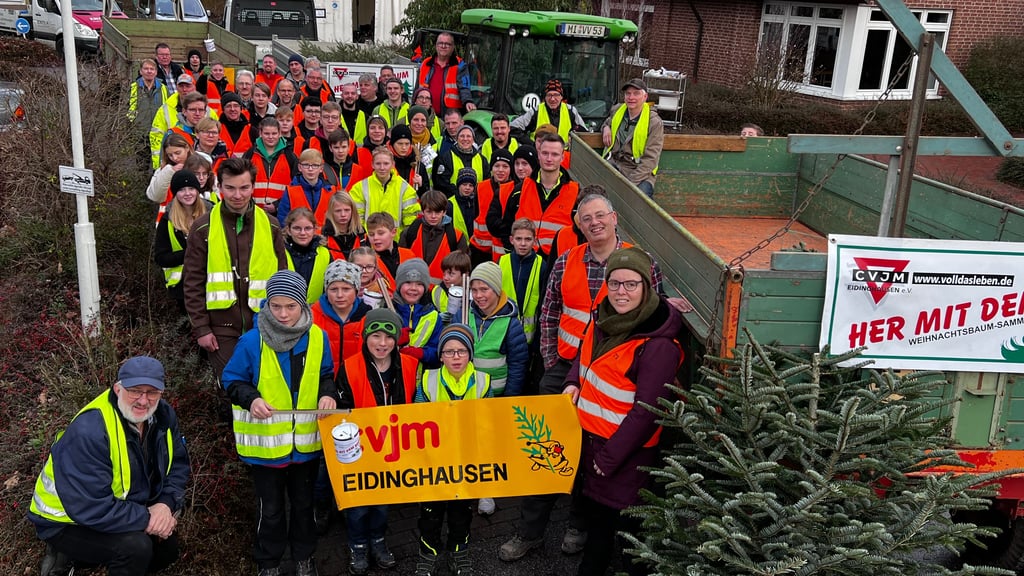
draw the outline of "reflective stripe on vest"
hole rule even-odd
[[[448,307],[449,295],[446,289],[439,283],[431,289],[431,301],[438,312],[446,312]]]
[[[469,316],[469,325],[475,336],[475,340],[473,348],[473,364],[476,369],[489,375],[491,379],[490,383],[492,391],[495,396],[501,395],[506,385],[508,372],[507,357],[500,350],[507,337],[511,318],[506,316],[495,319],[481,331],[482,326],[478,326],[476,317],[472,312]]]
[[[458,84],[458,70],[462,62],[462,58],[454,57],[454,63],[450,63],[445,70],[445,78],[443,98],[443,104],[445,108],[451,108],[460,109],[462,105]],[[432,56],[425,59],[421,65],[418,77],[420,86],[429,88],[430,77],[433,72],[435,58]]]
[[[387,212],[395,219],[397,231],[401,233],[404,229],[403,220],[405,209],[413,204],[418,203],[418,199],[414,194],[410,201],[405,200],[406,193],[409,188],[409,184],[399,176],[396,170],[392,169],[391,176],[386,185],[380,182],[375,173],[364,179],[361,184],[362,202],[357,202],[357,208],[363,221],[371,214],[377,212]],[[389,198],[388,194],[393,190],[395,181],[400,183],[398,193]],[[380,198],[373,198],[373,194],[378,194]],[[388,202],[392,206],[387,206]]]
[[[254,418],[251,412],[233,404],[233,426],[237,453],[243,457],[271,460],[287,457],[294,450],[301,453],[310,454],[321,450],[316,414],[275,414],[267,419]],[[324,340],[323,331],[315,327],[309,331],[307,350],[296,403],[294,403],[289,383],[285,382],[281,366],[274,350],[261,340],[260,372],[256,388],[262,397],[271,408],[282,410],[315,410],[318,404],[320,372],[324,351]]]
[[[559,322],[557,348],[560,357],[571,362],[577,354],[584,331],[591,318],[591,312],[607,293],[606,282],[602,283],[596,295],[591,299],[586,265],[583,260],[588,244],[582,244],[571,249],[567,254],[561,285],[563,304]],[[631,244],[623,242],[621,248],[629,248]]]
[[[592,359],[593,335],[592,330],[584,338],[584,343],[580,351],[580,390],[577,408],[581,426],[585,430],[606,439],[616,432],[634,405],[637,384],[625,376],[634,361],[636,353],[649,339],[643,338],[630,340],[606,352],[597,359]],[[656,446],[660,437],[661,429],[660,425],[643,446],[648,447]]]
[[[453,397],[454,393],[447,384],[442,372],[448,372],[445,368],[429,370],[424,373],[421,381],[423,390],[428,400],[432,402],[439,401],[467,400],[484,398],[490,388],[490,376],[482,371],[476,371],[473,362],[468,362],[465,377],[471,380],[464,394],[460,397]]]
[[[291,170],[284,152],[280,151],[276,156],[272,166],[266,166],[267,159],[260,154],[253,154],[252,163],[257,167],[257,174],[253,189],[253,201],[261,205],[273,204],[281,199],[292,180]]]
[[[382,117],[389,131],[395,124],[407,123],[408,112],[411,106],[406,102],[402,102],[396,111],[385,102],[379,105],[374,109],[373,114]]]
[[[454,236],[455,244],[453,247],[449,241],[452,237],[446,230],[432,259],[428,265],[428,269],[431,285],[438,286],[442,283],[443,277],[443,269],[441,265],[443,259],[449,255],[452,251],[457,249],[459,242],[463,235],[456,227]],[[425,249],[423,240],[424,224],[422,220],[418,220],[409,227],[418,227],[412,244],[409,249],[418,257],[423,258]],[[443,309],[438,308],[439,311]]]
[[[404,322],[405,326],[412,328],[412,331],[409,336],[409,346],[418,347],[422,348],[428,343],[433,332],[439,321],[439,313],[435,310],[427,313],[421,317],[415,326],[411,326],[412,318],[413,306],[410,306],[410,318]]]
[[[493,154],[495,150],[492,137],[485,140],[481,147],[481,153],[488,162],[490,164],[493,160]],[[510,138],[506,148],[505,148],[509,153],[514,155],[519,146],[519,141],[515,138]]]
[[[455,196],[447,198],[452,206],[452,224],[456,231],[463,235],[471,235],[472,230],[469,229],[465,218]]]
[[[503,290],[508,297],[516,303],[519,315],[526,337],[527,343],[531,343],[536,332],[537,322],[537,314],[540,297],[540,274],[543,263],[540,256],[536,256],[533,260],[532,266],[524,294],[526,301],[522,303],[518,302],[518,298],[512,271],[510,255],[504,255],[498,260],[502,275]]]
[[[563,227],[572,224],[572,208],[578,193],[578,183],[574,181],[569,181],[565,183],[558,189],[556,198],[543,210],[540,203],[541,186],[535,179],[527,179],[523,184],[519,210],[516,217],[526,217],[532,220],[537,230],[537,239],[538,245],[545,256],[549,253],[554,238]]]
[[[568,146],[569,140],[569,135],[572,124],[569,113],[568,106],[565,102],[561,102],[559,106],[559,123],[557,126],[557,132],[562,139],[566,146]],[[545,124],[552,124],[549,117],[546,104],[539,104],[536,117],[536,128]],[[532,140],[535,136],[535,132],[530,135]]]
[[[312,305],[318,301],[324,292],[324,281],[326,270],[332,259],[330,251],[326,246],[317,246],[313,269],[310,280],[307,283],[307,303]],[[295,271],[293,260],[290,252],[286,252],[287,261],[289,270]]]
[[[649,134],[650,114],[650,103],[645,103],[639,116],[637,125],[635,126],[631,143],[631,152],[632,160],[635,164],[639,164],[646,148],[647,141]],[[627,111],[627,107],[623,103],[613,116],[610,126],[611,138],[610,145],[604,150],[603,157],[607,159],[614,146],[616,136]],[[651,174],[657,174],[659,168],[656,166]]]
[[[211,211],[208,244],[206,294],[206,305],[208,310],[227,309],[233,306],[237,300],[234,265],[228,248],[226,234],[220,212],[223,203],[219,203]],[[266,297],[266,281],[278,270],[278,263],[273,243],[270,221],[265,211],[257,207],[253,209],[254,221],[253,242],[250,249],[247,303],[253,311],[259,311],[260,302]]]
[[[163,269],[167,289],[180,283],[182,276],[183,265],[178,265],[180,266]],[[182,252],[183,248],[176,235],[174,226],[168,218],[167,229],[171,247],[173,253]]]

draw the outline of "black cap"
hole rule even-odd
[[[172,194],[176,195],[180,190],[186,187],[190,187],[196,189],[197,191],[201,190],[201,186],[196,175],[191,170],[183,169],[176,172],[172,177],[170,185]]]
[[[491,166],[498,162],[505,162],[512,168],[514,161],[513,154],[508,149],[502,148],[493,151],[491,159]]]
[[[634,78],[623,84],[621,90],[624,91],[629,87],[633,87],[640,90],[648,91],[647,85],[642,79],[638,78]]]
[[[237,103],[244,108],[241,97],[236,93],[232,91],[226,91],[221,97],[221,101],[222,107],[226,107],[229,103],[233,102]]]
[[[405,124],[398,124],[391,129],[390,140],[393,143],[398,140],[403,140],[403,139],[412,141],[412,135],[410,127]]]
[[[513,156],[514,159],[525,159],[531,166],[535,174],[540,168],[537,150],[533,145],[523,144],[517,149]]]

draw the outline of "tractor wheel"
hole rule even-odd
[[[970,544],[960,557],[962,561],[973,566],[991,566],[1011,570],[1024,575],[1024,518],[1010,519],[1003,513],[995,510],[985,510],[983,511],[967,511],[955,513],[953,520],[957,522],[969,522],[981,526],[998,528],[1002,532],[994,537],[981,539],[987,550]]]

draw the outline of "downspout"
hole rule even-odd
[[[704,32],[704,22],[694,3],[694,0],[689,0],[688,3],[695,18],[698,26],[697,33],[695,50],[693,71],[691,77],[693,81],[697,81],[698,77],[702,48]]]

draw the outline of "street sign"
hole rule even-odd
[[[15,22],[15,28],[18,33],[24,35],[30,32],[31,26],[28,20],[24,18],[18,18]]]
[[[94,196],[94,185],[93,172],[89,169],[80,169],[61,165],[59,167],[60,189],[62,192],[79,195]]]
[[[521,101],[522,106],[525,110],[532,111],[536,111],[540,103],[540,96],[535,93],[529,93],[524,95]]]

